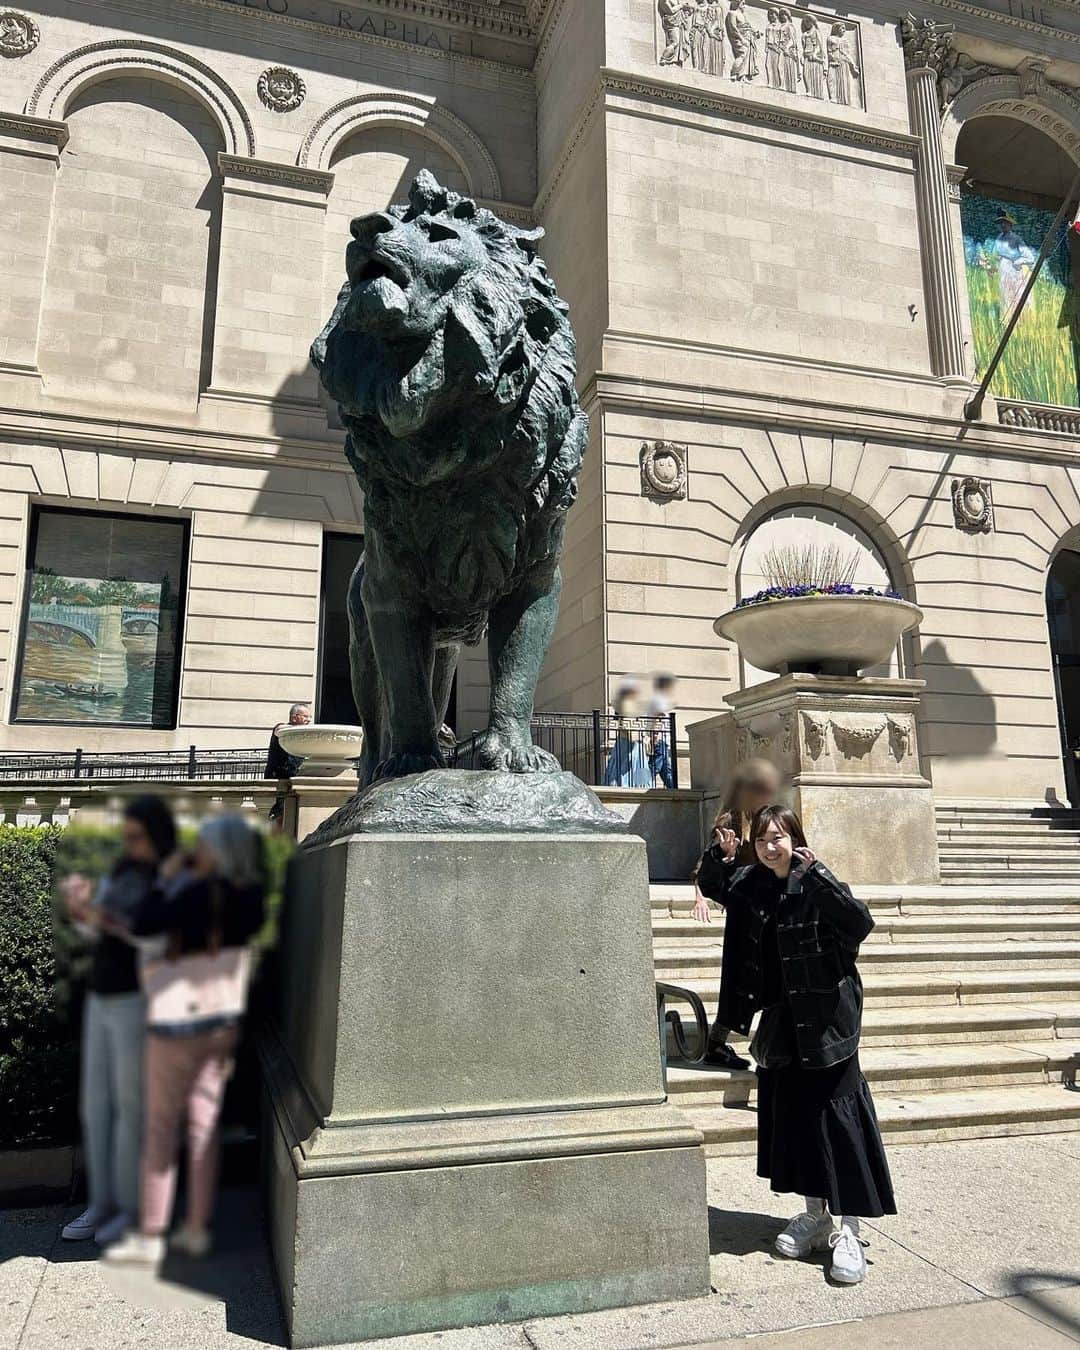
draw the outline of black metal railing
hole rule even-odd
[[[626,717],[594,710],[586,713],[536,713],[531,722],[533,742],[553,755],[562,767],[592,786],[679,788],[676,715]],[[482,732],[461,740],[448,757],[452,767],[471,769],[480,768],[478,753]]]
[[[266,763],[266,752],[252,749],[200,750],[191,745],[188,750],[112,752],[87,752],[81,749],[70,752],[0,752],[0,781],[125,780],[148,782],[221,781],[262,778]]]

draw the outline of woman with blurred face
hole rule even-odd
[[[874,926],[868,910],[817,858],[808,846],[798,815],[784,806],[770,805],[756,812],[750,832],[753,861],[741,863],[736,832],[726,828],[703,857],[698,882],[703,893],[726,907],[735,976],[729,1004],[732,1027],[746,1034],[756,1012],[762,1013],[750,1050],[758,1064],[758,1175],[769,1180],[774,1191],[803,1194],[806,1206],[776,1239],[775,1249],[784,1256],[803,1257],[823,1248],[832,1249],[831,1277],[840,1283],[858,1283],[865,1277],[866,1263],[860,1238],[860,1218],[896,1213],[890,1177],[871,1096],[858,1059],[863,997],[856,962],[859,945]]]
[[[94,946],[82,1023],[80,1105],[89,1195],[88,1209],[63,1227],[62,1238],[71,1241],[94,1239],[103,1246],[120,1239],[137,1218],[142,1107],[142,1071],[144,1028],[144,1000],[138,985],[135,947],[126,936],[126,923],[156,882],[159,865],[176,847],[175,825],[167,805],[154,796],[133,799],[123,811],[120,858],[96,889],[87,876],[73,873],[60,882],[61,898],[70,918]]]

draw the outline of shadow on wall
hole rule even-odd
[[[972,758],[989,755],[997,744],[996,702],[979,681],[970,667],[950,660],[943,642],[936,638],[922,647],[915,674],[927,681],[923,694],[922,724],[930,732],[923,735],[923,752],[932,751],[935,757]]]

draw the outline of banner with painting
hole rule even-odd
[[[960,202],[969,303],[977,373],[980,378],[986,371],[1006,325],[1024,289],[1045,238],[1055,219],[1056,210],[1012,203],[978,193],[964,192]],[[1002,398],[1072,407],[1078,406],[1078,337],[1076,296],[1068,230],[1061,230],[1061,239],[1052,248],[1007,345],[989,391]]]
[[[174,725],[179,661],[180,597],[186,548],[185,523],[41,508],[33,527],[15,707],[15,720],[45,722],[169,727]]]

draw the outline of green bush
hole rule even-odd
[[[0,825],[0,1149],[73,1142],[78,1136],[77,1102],[78,1050],[82,1002],[90,956],[89,948],[62,914],[56,896],[56,879],[75,870],[97,878],[107,872],[118,851],[117,831],[78,827]],[[292,841],[282,835],[264,837],[268,917],[257,943],[264,952],[275,943],[277,918]]]

